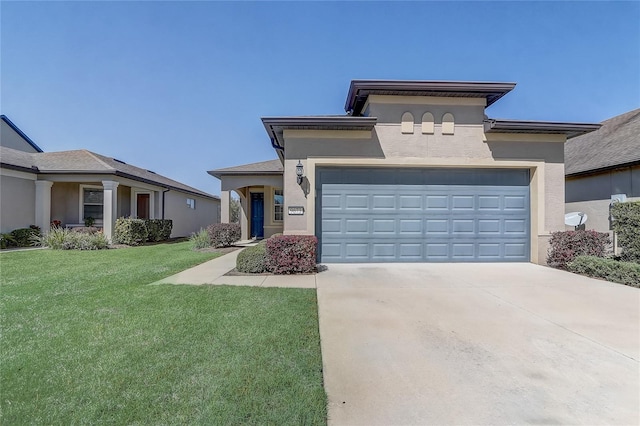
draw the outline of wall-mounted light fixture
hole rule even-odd
[[[304,171],[304,169],[302,164],[300,160],[296,166],[297,183],[300,185],[301,184],[302,184],[304,176],[303,177]]]

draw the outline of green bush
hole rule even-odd
[[[189,240],[190,240],[193,250],[207,248],[211,246],[211,241],[208,233],[206,230],[201,228],[198,232],[191,235]]]
[[[634,202],[615,203],[611,208],[611,214],[614,219],[612,223],[612,229],[616,232],[618,245],[623,248],[622,259],[633,262],[640,263],[640,201]]]
[[[608,281],[624,284],[635,287],[640,287],[640,264],[630,262],[618,261],[613,259],[590,256],[577,256],[574,260],[567,265],[567,269],[572,272],[592,277],[604,279]]]
[[[116,221],[114,230],[113,239],[114,243],[135,246],[139,245],[147,241],[148,237],[148,231],[144,219],[119,218]]]
[[[148,232],[148,240],[153,242],[162,241],[169,239],[172,231],[172,220],[162,219],[146,219],[145,222]]]
[[[13,230],[10,234],[12,238],[12,241],[7,241],[9,242],[8,247],[29,247],[33,245],[34,239],[41,235],[40,228],[32,224],[29,228],[21,228]]]
[[[16,243],[15,239],[11,233],[3,233],[1,234],[0,235],[0,249],[4,249],[10,247],[15,247]]]
[[[233,223],[216,223],[206,227],[210,237],[212,246],[215,247],[227,247],[240,240],[241,236],[241,228],[239,224]]]
[[[236,262],[236,268],[239,272],[248,273],[259,273],[266,272],[266,244],[256,244],[258,245],[246,248],[239,253]]]
[[[108,241],[105,235],[101,232],[90,233],[84,232],[79,232],[69,229],[54,227],[49,232],[44,235],[36,237],[37,245],[59,250],[96,250],[108,248]]]
[[[577,256],[582,255],[603,257],[610,242],[609,233],[601,233],[591,230],[580,230],[576,231],[564,231],[551,233],[550,246],[547,258],[547,264],[552,267],[562,269],[567,269],[566,265],[570,262]]]

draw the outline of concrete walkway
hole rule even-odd
[[[153,283],[150,285],[169,284],[200,285],[225,285],[270,287],[298,288],[316,288],[316,274],[301,275],[224,275],[235,268],[237,256],[243,249],[234,251]]]

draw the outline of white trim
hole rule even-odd
[[[34,180],[33,181],[37,180],[37,175],[32,173],[2,168],[0,170],[0,175],[2,176],[18,178],[30,180]]]
[[[155,219],[155,210],[154,195],[155,191],[131,187],[131,192],[130,201],[131,205],[130,212],[130,216],[137,219],[137,194],[149,194],[149,219]]]
[[[283,188],[279,188],[271,187],[272,212],[271,219],[272,217],[272,223],[278,225],[278,226],[282,226],[284,219],[285,214],[284,211],[284,190]],[[282,210],[282,219],[276,219],[276,213],[275,209],[276,205],[275,200],[275,192],[277,191],[281,191],[283,200],[283,203],[281,204]]]
[[[84,189],[100,189],[103,193],[103,201],[102,205],[104,210],[104,186],[91,185],[83,184],[79,184],[79,211],[78,222],[83,224],[85,219],[84,216]],[[103,219],[99,220],[95,218],[95,224],[103,224]]]

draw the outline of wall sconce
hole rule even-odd
[[[303,177],[304,170],[303,166],[300,160],[296,166],[297,183],[300,185],[302,184],[304,176]]]

